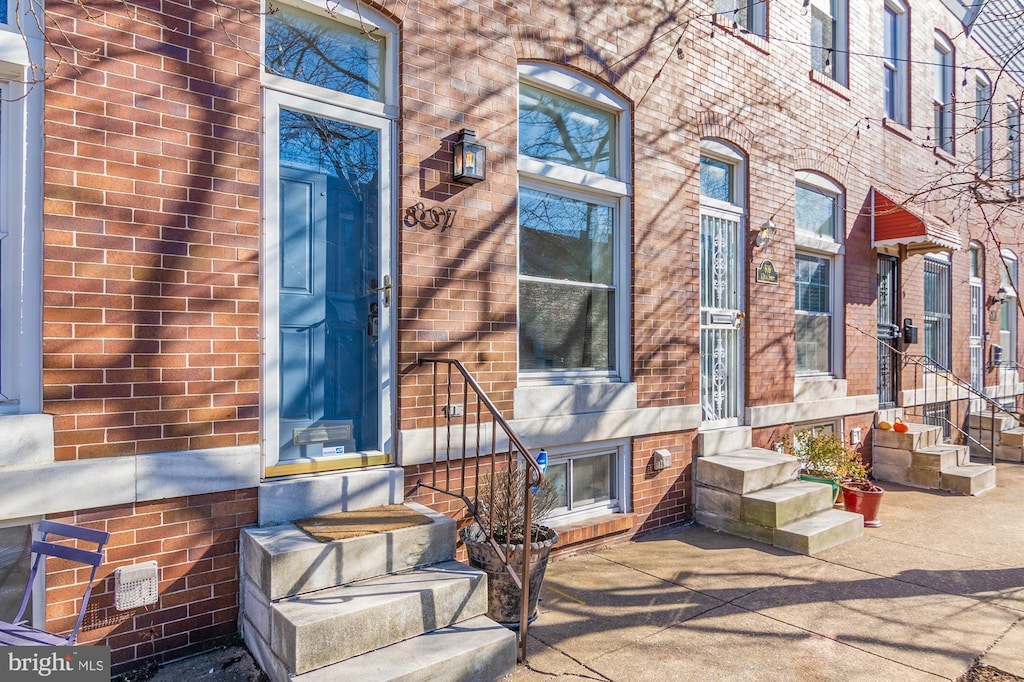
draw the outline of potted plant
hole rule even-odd
[[[801,462],[801,480],[831,484],[833,493],[833,504],[837,500],[843,481],[849,477],[852,461],[860,462],[859,454],[847,447],[837,434],[820,430],[805,429],[794,433],[793,452]]]
[[[868,479],[868,469],[863,463],[858,456],[855,464],[849,470],[847,476],[842,485],[842,489],[845,509],[851,512],[861,514],[864,518],[864,527],[879,527],[881,523],[879,516],[880,506],[884,490]]]
[[[513,462],[510,467],[501,469],[493,474],[481,476],[475,493],[476,522],[464,528],[460,535],[466,547],[470,565],[485,572],[488,578],[488,618],[516,630],[521,620],[521,590],[516,584],[495,547],[507,558],[507,562],[518,575],[523,575],[524,544],[530,542],[529,597],[529,621],[536,619],[538,599],[551,548],[557,543],[558,535],[554,530],[541,524],[558,504],[558,494],[550,478],[545,477],[540,484],[531,488],[532,523],[528,538],[524,524],[524,493],[529,483],[527,469]]]

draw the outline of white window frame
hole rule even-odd
[[[935,79],[933,97],[935,147],[951,154],[955,152],[955,109],[954,99],[955,49],[952,43],[942,33],[936,32],[934,49],[935,65]]]
[[[884,109],[886,117],[903,126],[909,124],[909,68],[908,54],[910,36],[909,32],[908,7],[898,0],[886,0],[883,22],[891,22],[893,45],[884,45],[883,54],[883,68],[885,72],[884,87],[892,77],[892,89],[882,88],[885,93]]]
[[[615,222],[613,283],[615,302],[612,335],[615,366],[608,370],[519,370],[520,385],[540,385],[628,381],[631,373],[629,340],[631,309],[630,301],[631,187],[629,180],[631,165],[631,123],[628,104],[610,90],[569,70],[552,65],[526,62],[519,65],[519,81],[555,95],[614,113],[616,119],[615,167],[611,175],[606,175],[516,153],[519,186],[562,196],[610,206],[614,209]],[[522,278],[517,264],[517,279]]]
[[[589,518],[614,513],[626,513],[630,511],[629,505],[631,478],[630,474],[631,446],[629,438],[593,443],[548,448],[549,466],[569,460],[608,454],[613,454],[613,472],[615,477],[613,498],[609,501],[586,506],[582,508],[556,512],[545,522],[549,525],[562,525],[576,522]],[[567,496],[571,498],[571,490],[567,490]]]
[[[1021,121],[1021,106],[1012,99],[1007,102],[1007,146],[1009,189],[1011,195],[1016,197],[1021,195]]]
[[[811,41],[812,55],[814,49],[822,49],[826,51],[825,58],[830,62],[831,74],[817,68],[818,72],[845,86],[848,84],[848,34],[849,30],[848,15],[848,0],[810,0],[811,9],[817,9],[825,15],[831,18],[833,26],[833,42],[831,47],[815,45],[812,36]]]
[[[1006,294],[1006,298],[1001,307],[1000,314],[1000,345],[1003,349],[1002,360],[1003,364],[1013,367],[1013,363],[1017,362],[1017,347],[1019,325],[1018,304],[1019,268],[1019,261],[1015,253],[1007,249],[1002,249],[1000,254],[1001,258],[1000,267],[1000,283]]]
[[[846,218],[845,197],[845,188],[823,175],[809,171],[798,171],[795,178],[796,184],[830,195],[834,198],[836,208],[833,238],[829,239],[795,228],[796,251],[810,256],[830,259],[830,293],[831,315],[830,334],[831,338],[830,367],[829,372],[801,372],[797,376],[801,378],[816,377],[827,377],[840,378],[845,374],[842,370],[845,350],[844,317],[844,267]]]
[[[356,111],[395,119],[399,117],[398,98],[398,28],[373,10],[360,4],[358,11],[354,0],[351,7],[341,1],[330,0],[318,2],[307,0],[270,0],[270,5],[286,5],[308,12],[321,15],[326,11],[330,18],[340,23],[363,30],[377,29],[386,41],[385,52],[385,63],[382,68],[385,82],[383,102],[374,101],[295,80],[266,71],[263,61],[266,46],[266,5],[261,21],[261,44],[260,57],[261,83],[264,87]],[[268,0],[264,0],[264,5],[268,4]]]
[[[976,127],[975,142],[976,168],[982,177],[992,177],[993,171],[993,90],[992,82],[983,74],[978,74],[975,83],[975,123]]]
[[[27,3],[20,21],[27,34],[18,33],[15,22],[0,26],[0,86],[4,90],[0,108],[0,238],[0,352],[0,414],[36,414],[42,411],[42,258],[43,74],[41,69],[43,44],[35,29],[36,24]],[[9,3],[9,14],[22,6]]]

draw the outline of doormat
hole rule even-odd
[[[432,523],[432,519],[401,505],[384,505],[355,511],[329,514],[295,521],[295,525],[320,542],[328,542]]]

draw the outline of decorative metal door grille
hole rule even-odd
[[[743,380],[742,361],[742,284],[740,278],[742,271],[742,247],[740,241],[740,220],[712,215],[701,215],[701,403],[705,422],[738,422],[741,415]]]
[[[897,259],[889,256],[879,256],[878,261],[877,306],[877,362],[879,405],[881,409],[893,408],[896,403],[896,370],[898,366],[895,349],[900,329],[897,324],[898,314],[895,294],[897,290]]]
[[[983,315],[983,290],[981,282],[972,280],[970,284],[970,334],[969,338],[970,358],[970,385],[979,392],[984,392]],[[981,398],[972,399],[971,412],[977,412],[984,409],[984,402]]]
[[[925,354],[939,366],[944,369],[951,370],[951,310],[950,267],[949,263],[929,259],[925,259],[924,276],[924,338]]]

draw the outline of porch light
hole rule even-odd
[[[1002,305],[1006,301],[1008,297],[1008,292],[1002,285],[997,291],[994,296],[990,297],[989,302],[991,306],[997,304]]]
[[[755,239],[756,246],[766,248],[774,237],[776,230],[776,225],[769,219],[763,223]]]
[[[476,141],[475,131],[470,129],[462,129],[454,146],[453,157],[453,179],[457,182],[464,184],[474,184],[485,179],[486,175],[486,147]]]

